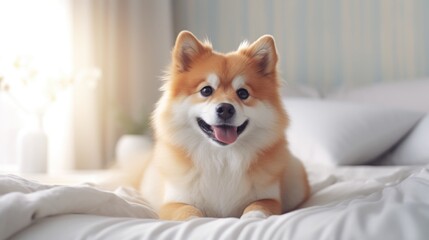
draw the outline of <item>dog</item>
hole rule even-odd
[[[294,209],[308,197],[310,189],[304,167],[289,151],[285,131],[289,121],[280,97],[280,82],[276,64],[278,59],[274,40],[272,36],[264,35],[251,44],[243,42],[235,52],[224,54],[214,51],[208,41],[201,42],[191,32],[183,31],[177,37],[172,53],[172,62],[165,79],[162,89],[163,93],[157,104],[152,117],[155,142],[153,151],[145,167],[140,186],[141,193],[158,212],[161,219],[176,220],[184,220],[199,217],[222,217],[265,218],[271,215],[277,215]]]

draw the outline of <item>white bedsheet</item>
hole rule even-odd
[[[182,222],[161,221],[153,218],[153,214],[145,207],[132,202],[133,192],[127,192],[128,202],[115,195],[86,187],[74,187],[69,193],[65,208],[60,203],[65,200],[56,195],[57,203],[53,200],[44,204],[40,203],[39,208],[30,207],[29,214],[13,205],[20,203],[15,201],[8,203],[11,210],[4,210],[3,198],[17,195],[12,193],[3,194],[0,198],[0,236],[5,237],[3,231],[18,232],[11,239],[84,239],[247,239],[428,239],[429,233],[429,166],[416,168],[400,167],[347,167],[327,169],[319,168],[309,169],[313,189],[311,198],[298,210],[279,216],[273,216],[264,220],[252,219],[242,220],[233,218],[219,219],[203,218]],[[87,197],[86,201],[78,201],[78,196],[82,195],[81,188],[95,198]],[[34,190],[50,191],[54,189],[38,185]],[[40,217],[34,220],[30,220],[33,213]],[[101,201],[94,200],[99,193],[101,197]],[[40,194],[40,193],[23,193],[23,195]],[[3,220],[12,217],[14,222]],[[23,223],[15,216],[22,216]],[[37,197],[28,197],[34,201]],[[70,204],[72,198],[75,202]],[[109,197],[103,197],[106,193]],[[25,229],[30,223],[34,223]],[[110,201],[105,199],[115,199]]]
[[[38,184],[13,175],[0,175],[0,239],[5,239],[36,221],[48,217],[63,214],[73,213],[92,214],[104,216],[123,217],[150,218],[156,218],[156,215],[144,202],[137,198],[130,198],[132,192],[122,188],[119,189],[114,193],[102,191],[90,186],[51,186]],[[133,202],[124,200],[133,200]]]

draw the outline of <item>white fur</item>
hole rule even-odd
[[[218,119],[218,115],[217,117],[216,107],[221,103],[229,103],[233,105],[236,111],[236,113],[232,118],[230,123],[235,126],[237,126],[237,127],[241,125],[248,119],[243,111],[243,109],[238,106],[238,105],[226,100],[225,101],[217,102],[210,102],[198,104],[194,104],[194,105],[188,108],[191,114],[190,118],[194,117],[194,115],[196,119],[197,116],[201,118],[207,123],[211,125],[218,125],[224,123]]]
[[[241,216],[241,219],[264,219],[268,217],[264,212],[257,210],[252,210],[254,211],[250,211],[246,213]]]
[[[232,83],[233,89],[238,90],[240,88],[244,87],[245,83],[245,79],[241,76],[237,76],[233,79]]]
[[[244,49],[248,48],[250,44],[249,43],[247,40],[245,40],[241,42],[238,48],[238,51]]]
[[[208,75],[206,80],[209,84],[209,85],[215,89],[217,89],[219,84],[219,77],[214,73],[212,73]]]

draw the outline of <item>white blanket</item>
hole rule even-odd
[[[156,214],[142,201],[137,198],[126,200],[127,196],[138,196],[130,194],[129,190],[121,188],[114,193],[102,191],[90,186],[51,186],[38,184],[13,175],[0,175],[0,239],[5,239],[11,236],[18,231],[28,226],[39,219],[61,214],[76,213],[90,214],[106,216],[121,217],[152,218],[157,218]]]
[[[185,222],[173,222],[150,219],[157,216],[138,199],[125,200],[117,194],[101,191],[91,187],[52,187],[39,185],[11,176],[0,177],[0,219],[0,240],[18,232],[13,239],[57,239],[60,234],[62,239],[79,239],[84,238],[101,239],[310,239],[426,239],[429,235],[429,166],[416,169],[397,167],[354,167],[327,169],[316,168],[309,170],[313,189],[311,198],[298,210],[279,216],[273,216],[263,220],[251,219],[243,220],[232,218],[221,219],[201,218]],[[134,197],[134,192],[126,192],[120,196]],[[40,219],[24,230],[24,228],[34,222],[36,218]],[[22,193],[6,193],[17,190]],[[77,215],[69,213],[82,213]],[[58,216],[46,218],[53,215]]]

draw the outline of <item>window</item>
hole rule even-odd
[[[41,0],[37,1],[27,0],[16,0],[12,1],[0,1],[0,36],[1,40],[0,49],[0,76],[3,76],[3,81],[15,82],[19,78],[10,72],[17,60],[21,58],[30,59],[36,70],[46,76],[53,73],[64,72],[70,72],[72,68],[71,33],[71,28],[69,6],[70,2],[67,0]],[[4,90],[0,92],[0,171],[7,171],[12,167],[17,165],[16,150],[17,135],[20,129],[24,127],[25,123],[28,118],[28,114],[19,107],[16,101],[34,102],[35,99],[29,98],[29,94],[25,94],[18,99],[12,100],[9,95],[11,89],[8,94]]]

